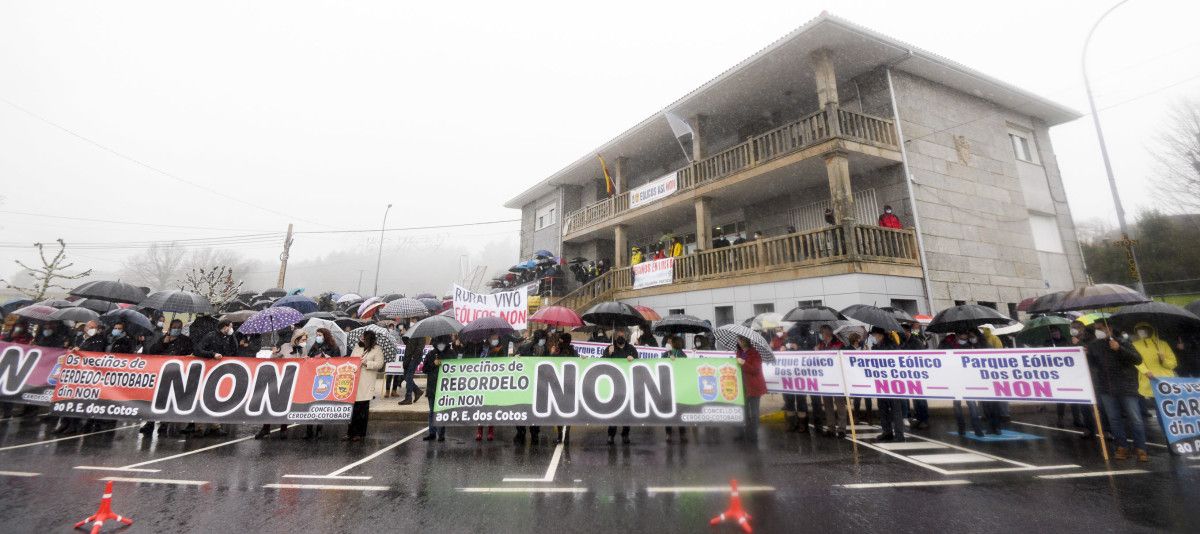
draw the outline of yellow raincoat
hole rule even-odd
[[[643,262],[643,254],[639,247],[633,247],[631,256],[630,261],[631,265],[635,265],[639,264]]]
[[[1149,374],[1157,378],[1176,377],[1174,370],[1177,366],[1177,360],[1170,343],[1158,337],[1157,331],[1150,325],[1146,323],[1140,323],[1135,326],[1134,333],[1144,329],[1149,331],[1149,337],[1142,339],[1135,336],[1132,342],[1133,346],[1142,357],[1142,363],[1137,366],[1139,382],[1139,394],[1146,398],[1153,398],[1153,391]]]
[[[676,241],[672,248],[671,257],[679,257],[683,256],[683,246],[681,242]]]

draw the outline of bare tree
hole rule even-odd
[[[67,274],[65,271],[73,267],[75,263],[67,263],[66,244],[62,238],[56,240],[60,249],[48,259],[44,243],[35,243],[34,246],[37,250],[42,264],[40,268],[31,267],[19,260],[14,260],[17,264],[28,272],[32,278],[32,282],[29,287],[20,287],[5,281],[8,288],[13,289],[36,301],[43,300],[51,289],[68,289],[57,282],[61,280],[77,280],[91,275],[91,269],[75,274]]]
[[[234,299],[242,288],[242,282],[234,280],[232,268],[225,266],[218,266],[209,268],[199,268],[189,271],[181,282],[182,289],[196,293],[208,299],[213,306],[218,307]]]
[[[194,271],[202,269],[211,270],[223,265],[234,273],[243,276],[254,262],[243,257],[237,252],[229,249],[201,248],[203,249],[193,249],[184,262],[184,271]]]
[[[127,259],[123,262],[123,270],[128,276],[157,290],[166,289],[171,283],[179,278],[187,254],[185,249],[172,242],[164,245],[154,243],[142,253]]]
[[[1158,145],[1153,154],[1158,164],[1158,175],[1154,182],[1164,199],[1171,199],[1163,205],[1172,211],[1184,213],[1193,213],[1200,212],[1200,100],[1186,99],[1177,102],[1172,108],[1166,129],[1157,137]]]

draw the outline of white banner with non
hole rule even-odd
[[[476,293],[456,284],[453,287],[453,306],[455,318],[464,325],[470,322],[483,317],[500,317],[509,323],[514,329],[519,330],[526,328],[528,313],[528,285],[509,290],[492,293]]]

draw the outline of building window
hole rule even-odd
[[[1064,249],[1056,217],[1031,213],[1029,216],[1029,222],[1034,241],[1035,249],[1041,252],[1064,253]]]
[[[912,315],[916,315],[918,312],[917,301],[912,299],[891,299],[890,304],[891,307],[898,310],[902,310]]]
[[[716,323],[714,326],[718,327],[734,323],[733,314],[733,306],[719,306],[715,308],[715,315]]]
[[[821,306],[823,305],[823,300],[819,299],[815,299],[811,300],[801,300],[797,301],[797,308],[811,308]]]
[[[1010,128],[1008,133],[1016,159],[1030,163],[1038,164],[1039,162],[1036,152],[1036,147],[1031,133],[1026,131]]]
[[[679,308],[681,309],[669,309],[668,314],[669,315],[684,315],[685,313],[685,309]]]
[[[540,230],[557,222],[556,204],[551,204],[537,210],[535,217],[535,230]]]
[[[772,313],[775,311],[773,303],[764,303],[760,304],[753,304],[753,314],[756,316],[760,314],[767,313]]]
[[[994,302],[980,301],[979,300],[978,305],[996,310],[998,311],[997,304]]]
[[[966,304],[966,301],[964,300],[954,300],[955,306],[961,306]]]
[[[1007,305],[1009,317],[1013,319],[1019,319],[1018,303],[1008,303]]]

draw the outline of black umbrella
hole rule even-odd
[[[339,318],[334,320],[335,324],[339,327],[344,329],[348,327],[353,330],[359,328],[368,324],[368,322],[350,318]]]
[[[96,312],[102,314],[115,309],[119,309],[115,303],[96,299],[85,299],[74,303],[78,307],[82,307]]]
[[[272,300],[258,300],[250,305],[249,309],[259,311],[264,310],[272,305]]]
[[[66,321],[71,321],[81,323],[97,319],[100,315],[95,311],[80,307],[71,307],[58,310],[51,316],[53,320]]]
[[[1016,321],[991,308],[976,304],[964,304],[943,310],[937,314],[926,328],[929,333],[953,333],[976,328],[984,324],[1007,325]]]
[[[783,316],[782,320],[789,322],[798,322],[827,323],[846,320],[845,316],[835,309],[825,306],[812,306],[810,307],[794,308]]]
[[[0,305],[0,317],[6,316],[16,310],[29,305],[34,304],[34,301],[29,299],[24,299],[18,298],[6,302],[2,305]]]
[[[139,305],[165,312],[186,313],[190,314],[211,313],[215,312],[212,305],[205,297],[193,292],[181,290],[164,290],[151,293]]]
[[[696,317],[688,315],[677,314],[675,315],[670,315],[654,323],[653,332],[659,335],[667,335],[708,333],[712,331],[711,325]]]
[[[146,298],[147,292],[138,286],[118,281],[106,281],[102,280],[85,283],[70,291],[71,295],[111,302],[137,304]]]
[[[408,332],[408,336],[414,338],[434,338],[451,335],[459,332],[465,327],[454,318],[437,315],[421,320]]]
[[[337,318],[337,316],[331,312],[321,311],[317,311],[304,314],[304,318],[307,319],[315,318],[327,320],[333,320]]]
[[[240,300],[248,302],[252,301],[254,297],[258,295],[258,293],[253,291],[245,291],[237,293],[236,298]]]
[[[912,315],[905,311],[905,310],[893,307],[881,307],[882,310],[890,312],[897,321],[901,323],[908,323],[910,324],[918,322]]]
[[[438,297],[432,294],[428,293],[421,293],[412,298],[420,299],[427,298],[438,298]]]
[[[52,307],[56,309],[62,309],[66,308],[75,307],[76,305],[74,302],[66,300],[60,299],[49,299],[36,303],[40,305]]]
[[[442,311],[443,305],[442,301],[435,298],[418,298],[417,300],[420,302],[428,309],[429,313],[434,314],[440,313]]]
[[[99,316],[100,321],[107,326],[112,326],[122,321],[127,327],[140,329],[142,334],[151,335],[156,331],[154,324],[144,315],[134,310],[128,309],[116,309]]]
[[[243,323],[257,312],[253,310],[240,310],[232,312],[220,316],[220,321],[228,321],[232,323]]]
[[[482,317],[464,326],[459,333],[462,340],[466,342],[481,342],[493,335],[506,336],[516,332],[509,323],[500,317]]]
[[[218,320],[212,316],[202,315],[193,320],[188,327],[188,334],[194,343],[199,343],[199,341],[209,333],[217,331],[218,324]]]
[[[390,302],[397,299],[404,298],[403,294],[392,293],[392,294],[383,295],[382,300],[385,302]],[[419,298],[421,297],[416,297]]]
[[[259,295],[272,298],[280,298],[285,296],[288,294],[286,290],[281,288],[271,288],[264,291]]]
[[[855,319],[871,326],[881,328],[888,331],[899,331],[904,330],[891,313],[871,305],[855,304],[840,311],[845,317]]]
[[[1182,331],[1200,329],[1200,317],[1184,308],[1161,302],[1152,301],[1146,303],[1124,306],[1118,309],[1107,321],[1126,330],[1131,330],[1139,323],[1145,322],[1150,324],[1160,331],[1161,335],[1169,334],[1173,337]]]
[[[1189,311],[1198,316],[1200,316],[1200,299],[1197,299],[1188,304],[1183,308]]]
[[[618,301],[605,301],[597,304],[588,309],[581,317],[584,321],[606,327],[626,327],[640,325],[646,321],[636,309],[629,305]]]
[[[1058,303],[1053,311],[1087,310],[1121,306],[1150,302],[1149,298],[1137,291],[1119,284],[1098,284],[1096,285],[1086,286],[1066,292]]]
[[[251,304],[250,303],[240,299],[236,299],[225,303],[220,306],[220,310],[223,312],[232,312],[236,311],[247,310],[251,308]]]
[[[1025,311],[1031,315],[1047,313],[1056,310],[1063,297],[1067,293],[1064,291],[1060,291],[1037,297],[1032,302]]]

